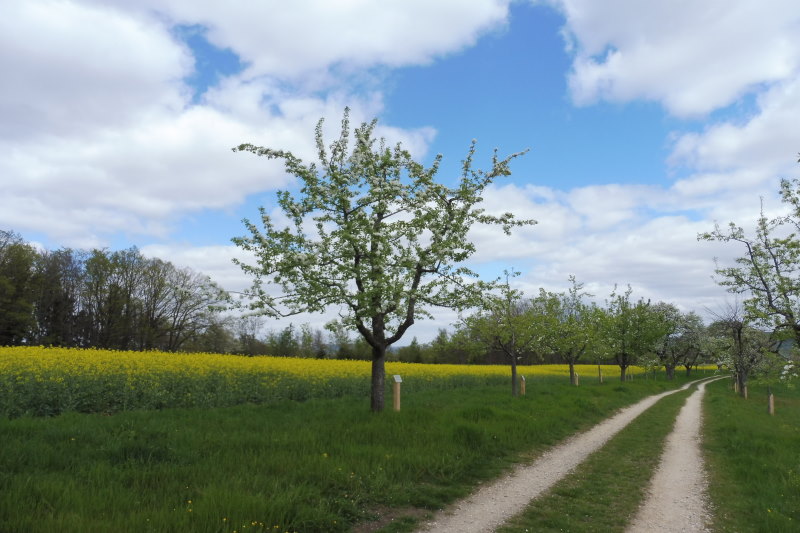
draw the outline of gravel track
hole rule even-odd
[[[531,464],[517,467],[509,474],[483,487],[467,498],[438,513],[418,531],[423,532],[449,533],[490,532],[521,511],[531,502],[573,470],[579,464],[642,413],[662,398],[688,388],[695,383],[689,383],[681,388],[648,397],[626,408],[587,431],[573,436],[547,451]]]
[[[701,404],[707,382],[703,382],[687,400],[677,417],[673,431],[667,438],[661,460],[651,480],[651,484],[646,498],[626,533],[673,532],[701,532],[710,531],[707,526],[710,518],[707,511],[707,484],[700,446],[701,436],[700,428],[702,423]]]

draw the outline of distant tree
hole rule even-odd
[[[210,325],[214,323],[213,316],[222,310],[228,298],[227,294],[207,276],[196,272],[188,268],[174,268],[169,277],[170,293],[165,344],[163,349],[170,351],[180,350],[185,342],[200,334]]]
[[[703,327],[701,318],[695,313],[683,313],[673,304],[659,302],[653,306],[653,312],[660,318],[658,326],[661,334],[655,344],[655,351],[659,360],[665,369],[668,381],[674,379],[675,368],[680,365],[688,363],[690,369],[692,362],[696,360],[700,352],[700,344]]]
[[[511,391],[513,396],[518,396],[517,375],[517,367],[524,354],[534,347],[535,343],[540,340],[543,328],[543,313],[532,305],[530,300],[525,300],[522,292],[511,288],[509,278],[516,273],[506,272],[506,282],[500,286],[500,293],[485,295],[483,307],[472,315],[464,319],[464,327],[469,333],[469,339],[477,346],[484,349],[495,349],[501,351],[510,365],[511,373]]]
[[[338,359],[347,359],[350,353],[350,349],[351,341],[348,329],[339,320],[332,320],[324,325],[329,337],[328,344],[329,350],[332,356]]]
[[[129,347],[124,336],[128,325],[125,320],[133,314],[133,310],[125,307],[131,300],[130,295],[125,294],[121,279],[125,275],[120,275],[119,266],[131,262],[124,260],[134,255],[135,251],[130,249],[125,259],[119,260],[120,256],[103,250],[93,250],[85,263],[85,279],[82,297],[84,304],[84,322],[86,345],[106,349],[125,349]]]
[[[186,341],[183,345],[183,351],[192,352],[201,352],[221,354],[234,353],[240,353],[240,347],[235,333],[236,329],[233,317],[224,317],[219,314],[215,314],[210,317],[208,322],[203,330]]]
[[[607,352],[620,368],[620,380],[625,382],[628,368],[636,364],[640,357],[654,350],[655,344],[662,334],[662,325],[657,314],[653,312],[649,301],[645,301],[641,298],[635,302],[631,300],[632,290],[630,287],[623,293],[618,292],[616,288],[612,291],[611,298],[600,317],[599,325],[603,343]]]
[[[261,316],[244,315],[234,319],[237,344],[237,352],[247,356],[264,355],[280,355],[277,353],[270,353],[270,346],[259,338],[263,328],[263,320]]]
[[[753,326],[747,315],[747,311],[737,304],[731,304],[721,312],[716,314],[716,320],[709,328],[727,340],[727,349],[724,353],[722,362],[730,368],[738,385],[739,394],[747,398],[747,386],[750,375],[759,368],[766,359],[774,342],[768,333]]]
[[[414,363],[422,363],[422,349],[416,337],[414,337],[409,345],[401,347],[397,349],[397,359],[400,361]]]
[[[583,290],[583,284],[577,282],[573,275],[569,279],[571,285],[566,293],[550,293],[541,288],[539,296],[535,300],[542,312],[542,322],[539,344],[542,349],[555,355],[569,366],[571,384],[577,384],[575,366],[590,347],[597,343],[598,329],[598,315],[595,307],[584,300],[592,296]]]
[[[455,337],[456,334],[451,334],[444,328],[439,328],[436,336],[431,342],[426,351],[428,357],[423,357],[424,362],[433,363],[442,363],[465,364],[470,362],[468,351],[464,350],[462,346]]]
[[[78,315],[81,308],[81,292],[84,281],[84,273],[83,268],[84,254],[70,249],[63,249],[52,252],[41,252],[36,267],[36,297],[34,302],[36,322],[35,342],[40,345],[55,346],[76,346],[79,332]]]
[[[24,242],[18,234],[6,231],[0,231],[0,346],[19,344],[29,340],[35,325],[34,309],[35,287],[35,267],[38,257],[37,251],[32,247]]]
[[[474,142],[465,160],[460,183],[453,188],[434,182],[441,159],[439,155],[427,169],[398,144],[392,149],[374,138],[376,120],[354,129],[355,145],[350,151],[349,109],[345,111],[340,138],[327,149],[323,141],[321,120],[315,130],[319,164],[306,165],[290,152],[244,144],[233,149],[283,161],[287,172],[299,179],[302,188],[296,198],[286,190],[278,194],[278,204],[290,223],[284,228],[277,227],[264,208],[260,208],[262,229],[245,220],[250,236],[233,239],[237,245],[257,256],[257,265],[238,263],[255,281],[248,293],[255,308],[268,315],[284,316],[302,312],[320,312],[332,306],[341,308],[344,325],[355,328],[372,350],[371,410],[380,412],[384,407],[385,362],[387,348],[400,340],[411,325],[431,307],[467,308],[476,304],[483,286],[470,280],[477,275],[460,265],[476,251],[466,236],[474,224],[499,224],[508,233],[513,226],[533,221],[517,221],[510,213],[492,217],[478,207],[484,190],[498,177],[510,175],[509,162],[519,154],[503,159],[494,158],[488,173],[472,169]],[[274,297],[268,286],[272,283],[282,288],[282,294]]]
[[[315,357],[314,348],[314,338],[313,331],[309,324],[305,323],[300,326],[298,333],[298,355],[301,357],[310,358]]]
[[[275,355],[279,356],[290,357],[297,356],[299,345],[296,335],[294,324],[290,324],[283,329],[272,336],[271,348]]]
[[[313,357],[320,359],[324,359],[330,357],[330,349],[328,345],[325,340],[325,337],[323,331],[318,329],[314,329],[313,334],[312,343]]]
[[[723,341],[711,333],[709,327],[703,325],[697,331],[697,338],[696,347],[689,351],[682,363],[686,373],[686,377],[690,377],[692,368],[696,368],[697,365],[703,363],[713,363],[718,361],[721,352],[725,349]]]
[[[141,272],[137,293],[139,298],[138,336],[138,349],[150,350],[162,347],[164,343],[172,300],[172,289],[170,280],[174,267],[171,263],[156,258],[140,262]]]

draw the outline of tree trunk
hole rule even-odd
[[[736,377],[738,385],[738,391],[740,396],[747,399],[747,376],[743,373],[737,373]]]
[[[684,367],[686,368],[686,377],[690,377],[691,373],[691,366],[692,365]]]
[[[511,378],[512,396],[518,396],[517,379],[517,363],[515,355],[511,355]]]
[[[371,390],[371,408],[372,412],[381,412],[384,408],[385,384],[385,364],[386,346],[380,346],[376,347],[372,346],[372,367]]]
[[[574,386],[576,385],[576,376],[574,366],[574,364],[571,360],[569,363],[570,380],[570,384]]]
[[[620,380],[623,382],[627,381],[626,380],[627,366],[620,366]]]
[[[665,365],[666,375],[666,379],[670,381],[674,379],[675,375],[675,366],[667,365]]]

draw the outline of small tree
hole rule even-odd
[[[727,339],[727,349],[722,362],[730,368],[737,383],[739,394],[743,397],[747,397],[747,384],[750,376],[765,360],[773,343],[770,339],[769,334],[752,326],[751,321],[744,310],[737,304],[729,305],[723,312],[716,315],[716,321],[709,327]]]
[[[656,340],[655,351],[659,360],[665,369],[668,381],[674,379],[675,368],[679,365],[685,365],[689,376],[691,366],[696,360],[699,354],[701,332],[703,328],[702,320],[695,312],[683,313],[672,304],[660,302],[653,307],[653,311],[660,317],[659,325],[661,336]]]
[[[641,356],[653,350],[656,342],[662,334],[658,316],[651,308],[650,302],[640,298],[636,303],[631,301],[632,288],[629,286],[625,293],[618,293],[616,288],[612,291],[610,300],[600,319],[600,328],[606,350],[614,359],[620,369],[620,380],[625,382],[628,368],[636,363]]]
[[[447,307],[462,309],[476,305],[486,285],[472,281],[477,275],[461,264],[476,251],[466,234],[476,224],[499,224],[507,234],[511,227],[535,222],[516,220],[511,213],[491,217],[478,207],[484,190],[498,177],[510,175],[509,164],[519,153],[500,160],[495,153],[490,171],[473,170],[474,141],[463,164],[460,182],[453,188],[434,182],[442,158],[438,155],[428,169],[415,161],[399,144],[392,148],[373,138],[377,120],[354,129],[355,145],[350,151],[349,111],[345,110],[340,137],[327,150],[323,141],[321,120],[315,130],[319,164],[305,164],[290,152],[244,144],[233,149],[283,161],[287,172],[300,179],[301,189],[297,198],[287,191],[278,192],[278,204],[289,222],[285,228],[277,227],[263,206],[260,210],[263,230],[245,219],[250,236],[232,239],[237,245],[257,256],[257,265],[239,263],[243,270],[254,277],[253,287],[247,292],[255,308],[268,315],[285,316],[303,312],[319,312],[336,305],[346,326],[355,328],[372,350],[371,409],[378,412],[384,408],[386,348],[398,341],[419,317],[429,316],[428,307]],[[273,295],[270,284],[282,288],[282,295]]]
[[[574,367],[592,344],[596,342],[598,327],[596,310],[594,306],[587,303],[583,299],[593,296],[583,291],[583,284],[577,282],[574,276],[569,276],[571,285],[567,293],[547,293],[542,288],[536,300],[544,310],[544,322],[542,330],[541,343],[544,349],[557,356],[569,365],[570,383],[576,385],[577,379]]]
[[[544,309],[536,306],[533,302],[524,300],[522,292],[510,288],[509,277],[516,274],[506,272],[506,282],[501,287],[500,294],[487,296],[484,301],[483,308],[476,313],[464,319],[463,327],[469,334],[468,338],[480,348],[501,351],[508,359],[511,370],[511,388],[512,396],[518,396],[517,379],[517,366],[524,353],[528,351],[542,338]]]

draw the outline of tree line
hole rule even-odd
[[[35,345],[132,350],[154,350],[177,351],[196,341],[213,326],[227,298],[226,293],[206,276],[187,268],[181,268],[161,259],[144,257],[136,247],[115,251],[94,249],[87,251],[64,248],[53,251],[41,250],[26,242],[17,233],[0,229],[0,345]]]

